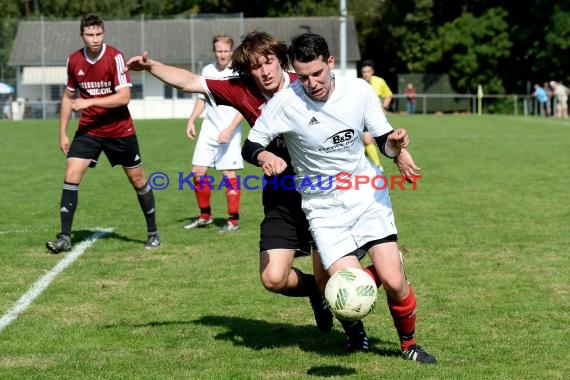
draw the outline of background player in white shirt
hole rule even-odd
[[[241,155],[241,133],[243,116],[233,107],[223,105],[215,106],[205,100],[205,95],[199,94],[196,104],[188,121],[186,131],[188,138],[193,139],[197,136],[195,122],[206,109],[206,114],[196,143],[192,161],[192,171],[194,175],[195,194],[200,212],[199,217],[185,224],[183,228],[190,229],[210,225],[214,221],[211,210],[211,189],[208,184],[207,171],[210,166],[221,171],[229,186],[225,190],[227,202],[228,221],[221,227],[220,232],[233,232],[239,230],[239,214],[240,192],[236,176],[236,170],[243,169],[243,161]],[[212,39],[215,62],[205,66],[202,70],[201,76],[209,78],[221,78],[233,76],[234,72],[229,68],[234,41],[229,35],[217,35]]]
[[[273,97],[250,132],[243,149],[244,158],[249,162],[260,165],[266,175],[276,175],[286,170],[287,162],[264,149],[276,135],[283,135],[291,157],[291,163],[295,171],[297,187],[302,196],[302,207],[305,212],[324,267],[330,275],[343,268],[350,267],[362,268],[354,252],[358,248],[364,249],[369,253],[378,276],[386,291],[389,308],[399,337],[404,358],[430,364],[437,362],[435,358],[415,343],[416,300],[411,286],[405,277],[397,243],[397,232],[387,187],[365,185],[355,189],[355,182],[350,190],[341,190],[337,175],[342,172],[347,173],[354,181],[356,176],[371,179],[384,173],[365,158],[362,136],[365,128],[372,134],[383,154],[392,158],[400,154],[402,148],[407,146],[409,139],[404,129],[393,130],[380,107],[378,99],[369,85],[361,79],[333,78],[334,60],[323,37],[309,32],[295,38],[289,48],[289,58],[299,79]],[[322,179],[331,179],[330,188]],[[323,188],[317,186],[320,177]]]

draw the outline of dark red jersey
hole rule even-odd
[[[253,82],[249,83],[245,80],[239,77],[231,77],[223,79],[214,79],[204,78],[205,87],[208,93],[215,101],[217,105],[226,105],[231,106],[238,110],[244,117],[251,127],[260,115],[262,106],[269,100],[261,93]],[[286,86],[297,79],[296,73],[285,73],[288,77],[285,84]]]
[[[86,54],[84,48],[77,51],[69,56],[67,64],[67,89],[74,92],[78,90],[81,98],[93,98],[109,96],[116,93],[119,89],[132,86],[131,80],[128,73],[121,73],[125,65],[124,57],[121,52],[109,45],[103,44],[99,57],[92,61]],[[135,134],[135,129],[127,105],[114,108],[90,107],[83,110],[79,121],[78,132],[106,138],[118,138],[125,137]]]
[[[213,98],[217,105],[225,105],[232,106],[240,112],[252,128],[257,119],[261,114],[263,105],[270,99],[261,93],[253,82],[248,82],[242,78],[238,77],[231,77],[224,79],[211,79],[203,78],[204,84],[209,97]],[[282,137],[276,137],[265,149],[284,159],[288,164],[286,172],[282,175],[291,175],[293,171],[289,155]],[[286,78],[285,87],[297,79],[297,75],[294,73],[285,72]]]

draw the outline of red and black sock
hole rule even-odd
[[[200,210],[200,218],[205,219],[210,218],[211,214],[211,207],[210,203],[211,191],[211,185],[208,177],[204,176],[198,176],[194,178],[195,192],[198,206]]]
[[[227,211],[229,216],[228,221],[236,226],[239,222],[239,212],[240,200],[241,192],[238,186],[238,182],[236,177],[228,178],[230,186],[226,187]]]
[[[402,350],[403,351],[407,350],[411,345],[415,344],[415,336],[414,338],[416,323],[416,299],[411,285],[408,285],[409,289],[409,292],[407,297],[400,301],[396,301],[387,296],[389,309],[393,319],[394,324],[399,336]]]

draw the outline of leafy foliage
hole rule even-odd
[[[356,18],[362,57],[375,60],[377,73],[393,85],[399,73],[448,73],[457,92],[473,92],[478,84],[483,84],[487,92],[500,93],[519,93],[527,91],[530,82],[541,82],[553,79],[569,82],[570,57],[567,53],[570,46],[570,3],[536,0],[347,0],[348,13]],[[83,0],[72,2],[56,0],[42,2],[26,0],[18,2],[3,0],[0,9],[0,59],[4,73],[11,77],[13,70],[6,66],[18,20],[30,19],[78,18],[82,14],[95,12],[109,19],[141,17],[150,18],[179,17],[202,13],[242,13],[246,17],[329,16],[339,15],[339,0],[256,0],[252,1],[212,0],[125,0],[119,3],[112,0],[87,1]]]

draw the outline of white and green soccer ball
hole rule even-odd
[[[377,296],[377,287],[371,276],[361,269],[353,268],[345,268],[338,271],[331,276],[326,285],[325,292],[325,298],[329,308],[336,317],[346,320],[359,320],[367,316],[374,308]]]

